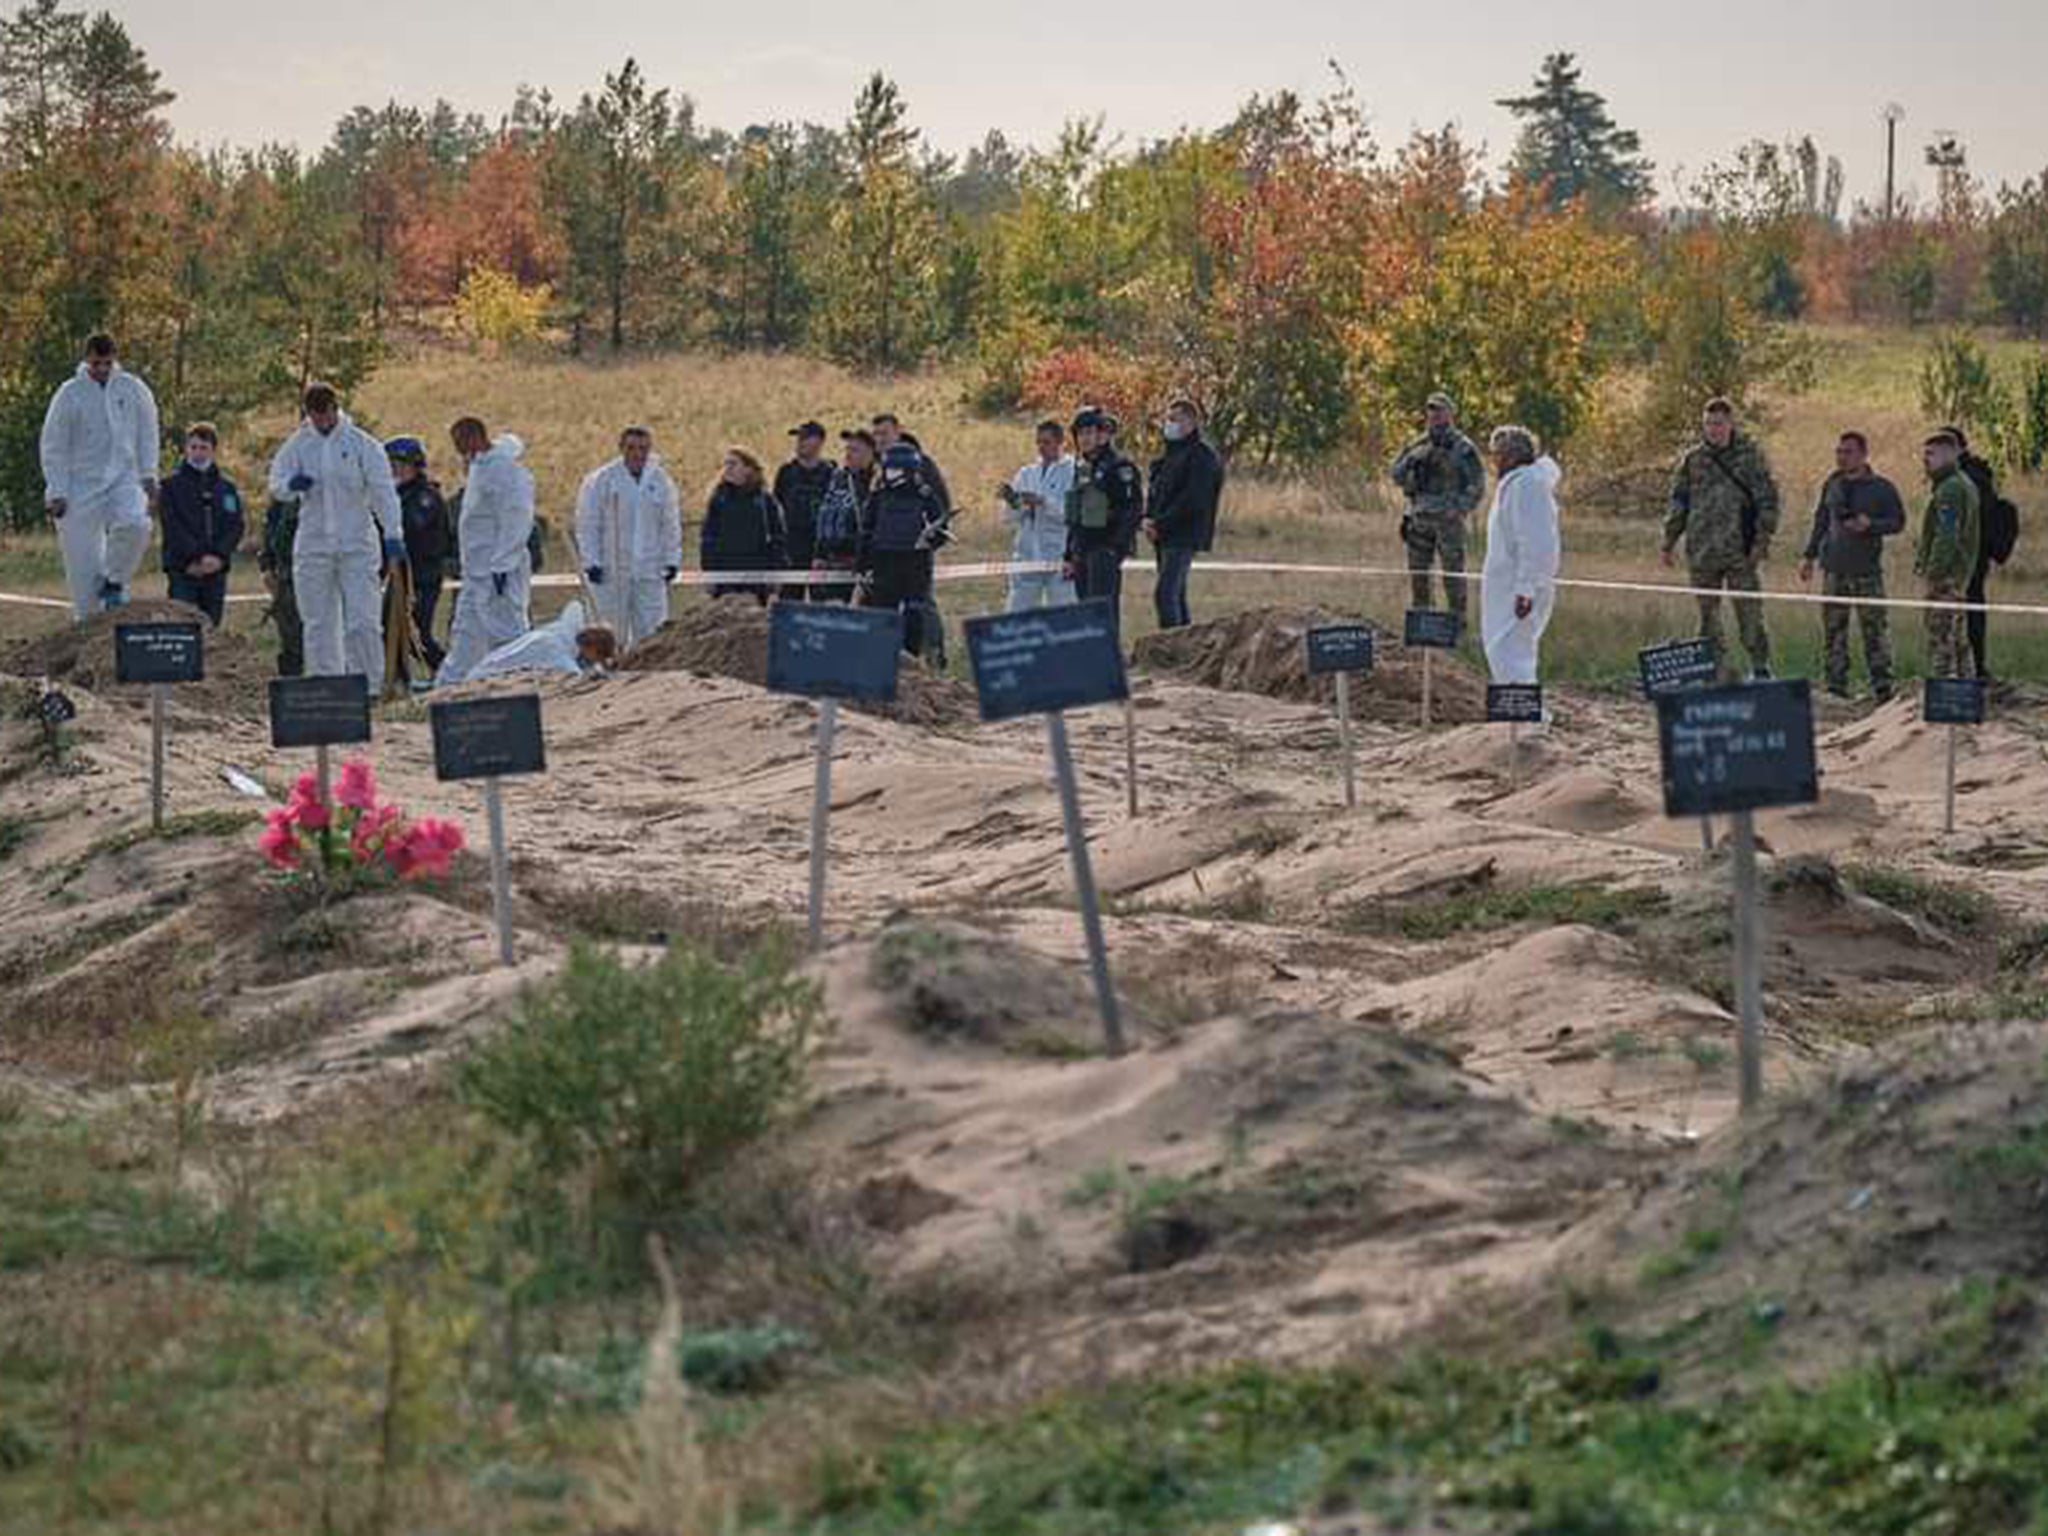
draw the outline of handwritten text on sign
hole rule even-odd
[[[1455,613],[1441,610],[1411,609],[1406,612],[1404,620],[1404,646],[1408,648],[1431,649],[1456,649],[1460,634],[1460,621]]]
[[[767,681],[770,691],[814,697],[839,697],[888,702],[896,697],[904,625],[899,608],[858,608],[844,605],[783,602],[771,607]]]
[[[1542,688],[1536,684],[1491,684],[1487,690],[1487,718],[1490,723],[1537,724],[1542,723],[1544,711]]]
[[[116,680],[121,683],[147,684],[196,682],[204,680],[202,626],[196,622],[118,624],[115,629]]]
[[[539,696],[528,694],[436,703],[429,706],[437,778],[446,781],[544,773],[545,759]]]
[[[965,631],[983,720],[993,722],[1029,714],[1061,711],[1127,698],[1128,686],[1114,613],[1107,602],[1088,603],[966,620]]]
[[[1666,812],[1673,817],[1739,812],[1769,807],[1812,803],[1820,797],[1810,690],[1804,680],[1701,689],[1664,695],[1658,701]]]
[[[1644,697],[1654,699],[1668,693],[1714,684],[1719,674],[1714,644],[1706,639],[1692,639],[1646,648],[1639,652],[1639,669]]]
[[[1924,683],[1923,720],[1925,724],[1974,725],[1983,723],[1986,711],[1986,685],[1981,678],[1927,678]]]
[[[1308,630],[1305,637],[1306,670],[1311,676],[1336,673],[1365,673],[1371,671],[1374,663],[1374,636],[1371,627],[1361,624],[1322,626]]]
[[[312,748],[368,742],[372,735],[370,697],[365,679],[359,674],[272,679],[269,688],[272,745],[279,749]]]

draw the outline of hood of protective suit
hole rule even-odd
[[[523,458],[525,447],[523,440],[513,433],[504,433],[496,437],[487,451],[488,455],[501,455],[506,459],[515,462]]]
[[[1554,491],[1560,482],[1563,474],[1561,466],[1550,456],[1544,454],[1534,463],[1521,468],[1536,479],[1546,491]]]

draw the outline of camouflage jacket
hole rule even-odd
[[[1724,565],[1761,557],[1768,550],[1780,522],[1779,491],[1761,447],[1752,438],[1738,433],[1725,450],[1716,450],[1703,441],[1693,447],[1678,461],[1664,532],[1664,547],[1673,549],[1683,540],[1690,564]]]
[[[1966,474],[1955,468],[1934,484],[1920,532],[1915,568],[1931,585],[1962,587],[1968,584],[1975,570],[1981,539],[1981,508],[1978,490]]]
[[[1408,444],[1390,466],[1390,476],[1407,496],[1410,515],[1450,521],[1474,512],[1483,498],[1486,484],[1485,469],[1478,450],[1469,438],[1453,428],[1441,443],[1426,434]]]

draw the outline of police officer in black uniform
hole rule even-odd
[[[1132,555],[1145,510],[1142,471],[1115,447],[1116,419],[1102,408],[1090,405],[1079,410],[1071,423],[1078,456],[1074,481],[1067,498],[1066,517],[1068,531],[1065,567],[1080,600],[1107,600],[1120,616],[1122,563]]]

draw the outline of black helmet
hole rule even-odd
[[[1084,428],[1098,428],[1113,432],[1117,430],[1117,419],[1109,412],[1098,405],[1088,404],[1082,406],[1076,413],[1071,424],[1073,430],[1078,431]]]

